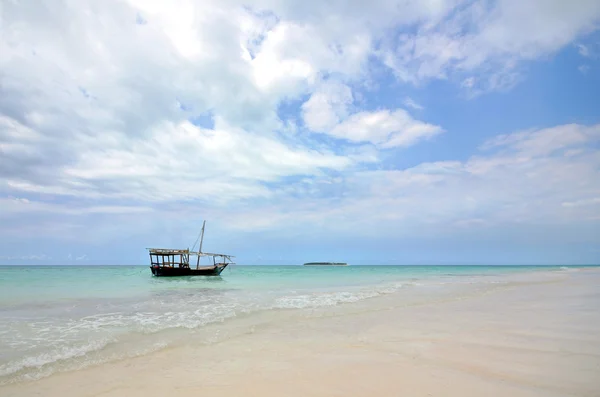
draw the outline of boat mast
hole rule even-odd
[[[197,270],[199,266],[199,264],[200,258],[202,250],[203,240],[205,228],[205,224],[206,222],[204,219],[201,232],[200,245],[199,245],[197,261]]]
[[[202,251],[203,239],[204,235],[205,225],[206,221],[204,219],[203,224],[203,225],[201,233],[201,238],[199,248],[199,253],[203,252]]]

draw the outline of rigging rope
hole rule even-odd
[[[201,236],[202,232],[203,231],[201,231],[198,236],[192,247],[191,251],[193,252],[193,251]]]

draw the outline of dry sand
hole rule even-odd
[[[592,269],[575,272],[533,274],[519,277],[507,284],[433,286],[403,290],[399,293],[335,307],[315,310],[294,310],[265,313],[207,327],[189,339],[188,343],[143,356],[100,365],[73,372],[59,373],[43,379],[0,387],[0,396],[62,396],[133,396],[346,396],[512,396],[600,396],[600,271]]]

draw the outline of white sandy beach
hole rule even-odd
[[[89,367],[78,371],[58,373],[39,380],[7,385],[0,388],[2,397],[49,396],[104,396],[385,396],[530,396],[600,396],[600,270],[588,269],[582,271],[542,273],[514,276],[510,283],[407,288],[396,293],[363,301],[315,310],[285,310],[254,315],[204,327],[185,343],[143,356]]]

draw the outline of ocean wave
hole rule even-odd
[[[278,298],[272,307],[280,309],[298,309],[324,307],[329,306],[333,306],[344,303],[352,303],[379,296],[393,293],[410,283],[394,283],[391,284],[353,291],[323,292],[317,292],[306,294],[289,295]]]
[[[191,310],[158,312],[141,312],[131,313],[123,312],[101,313],[80,318],[62,319],[41,319],[24,324],[16,321],[3,322],[2,338],[0,346],[10,361],[6,362],[0,358],[0,384],[10,383],[18,379],[37,379],[41,377],[48,376],[66,366],[72,369],[75,362],[78,368],[119,358],[115,353],[112,357],[105,357],[104,350],[111,346],[118,345],[122,347],[116,349],[124,354],[131,353],[130,343],[137,344],[139,339],[147,338],[165,331],[177,329],[196,329],[211,323],[221,322],[236,315],[236,311],[229,305],[218,305],[214,307],[207,306]],[[170,337],[164,338],[158,337],[169,341]],[[129,340],[136,335],[134,341]]]
[[[4,377],[30,369],[39,369],[50,364],[70,359],[81,357],[91,352],[100,350],[107,346],[113,340],[109,339],[96,339],[86,344],[65,346],[60,348],[45,352],[32,356],[28,356],[18,360],[12,361],[6,364],[0,366],[0,377]]]
[[[86,331],[95,331],[113,328],[125,329],[145,334],[150,334],[173,328],[184,328],[191,329],[200,327],[210,323],[221,321],[236,315],[235,309],[230,305],[217,305],[213,307],[207,306],[195,310],[185,311],[150,312],[124,313],[113,313],[93,315],[72,322],[60,328],[66,333]]]
[[[571,272],[575,272],[580,270],[581,269],[571,267],[563,266],[562,265],[559,269],[560,271]]]
[[[107,342],[97,341],[84,346],[79,346],[65,347],[62,351],[57,354],[46,353],[16,361],[4,366],[7,373],[0,376],[0,385],[5,385],[18,382],[37,380],[51,375],[58,372],[81,370],[90,366],[112,361],[143,356],[162,349],[168,346],[168,343],[162,342],[155,342],[149,345],[128,350],[118,349],[119,342]],[[112,353],[103,355],[107,349],[111,347],[116,347]]]

